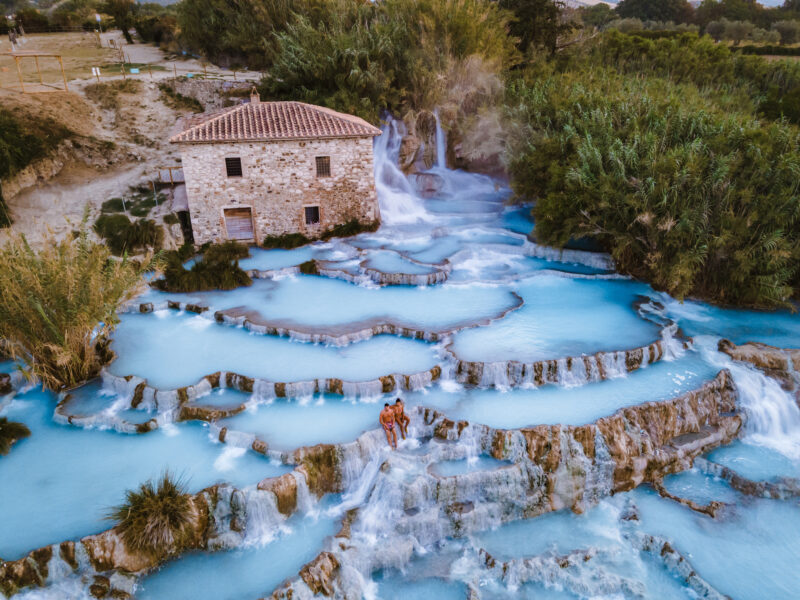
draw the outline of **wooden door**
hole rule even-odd
[[[254,239],[252,213],[250,207],[243,207],[239,208],[232,208],[224,209],[224,214],[228,240],[250,240]]]

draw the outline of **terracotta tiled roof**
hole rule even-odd
[[[183,121],[180,131],[169,139],[174,143],[199,143],[241,141],[270,141],[323,138],[373,137],[381,134],[380,130],[358,117],[337,112],[330,109],[299,102],[288,101],[284,102],[252,102],[191,117]]]

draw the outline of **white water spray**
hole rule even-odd
[[[424,208],[422,200],[417,194],[412,184],[398,166],[400,150],[403,137],[406,132],[403,122],[389,117],[386,123],[382,128],[382,135],[376,138],[374,149],[374,158],[376,187],[381,210],[381,216],[384,223],[388,225],[405,224],[429,220],[430,216]]]

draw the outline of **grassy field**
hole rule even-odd
[[[56,53],[62,55],[66,75],[68,80],[79,78],[90,79],[92,67],[101,67],[114,61],[117,54],[113,48],[98,48],[96,36],[92,33],[54,33],[52,34],[32,34],[27,36],[27,43],[18,48],[19,51],[30,52]],[[46,85],[62,88],[63,81],[58,60],[54,58],[40,58],[39,62],[43,81]],[[0,87],[19,89],[18,72],[13,58],[0,55]],[[33,90],[41,87],[33,57],[20,60],[24,84]],[[0,45],[0,53],[10,52],[10,43],[5,38]]]

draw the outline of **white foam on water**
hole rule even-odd
[[[242,447],[226,446],[223,450],[218,458],[213,463],[214,468],[218,471],[224,472],[233,470],[236,465],[237,459],[244,455],[247,449]]]
[[[730,370],[737,389],[739,403],[746,416],[744,442],[770,448],[794,460],[800,459],[800,410],[792,394],[782,389],[777,380],[767,376],[762,372],[749,364],[735,361],[723,353],[716,351],[719,338],[708,336],[697,336],[694,341],[707,361]]]

